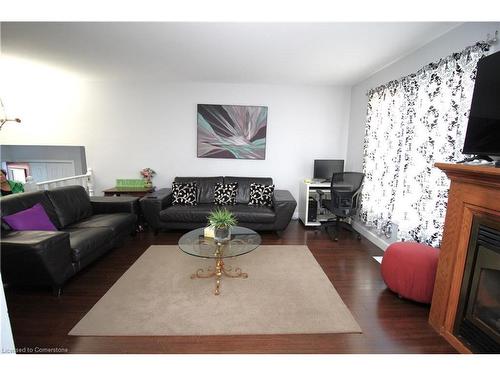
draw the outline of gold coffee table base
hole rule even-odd
[[[225,267],[224,263],[222,258],[216,258],[215,270],[212,269],[212,267],[208,267],[207,270],[200,268],[195,273],[191,275],[191,279],[202,278],[207,278],[216,277],[216,286],[214,294],[219,296],[220,292],[220,286],[222,275],[232,278],[248,278],[248,274],[243,272],[242,272],[241,268],[237,267],[233,271],[231,266]],[[220,246],[218,250],[220,251]]]
[[[197,228],[183,235],[178,241],[180,250],[187,254],[199,258],[215,260],[215,266],[210,262],[210,266],[203,268],[195,268],[196,271],[189,275],[191,280],[202,279],[215,278],[215,296],[220,295],[222,278],[237,278],[244,279],[248,278],[248,273],[243,272],[241,268],[236,266],[232,267],[223,263],[229,258],[234,258],[248,253],[256,249],[261,244],[261,238],[258,233],[248,228],[233,226],[230,237],[222,240],[206,237],[204,232],[205,228]]]

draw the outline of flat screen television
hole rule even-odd
[[[477,72],[466,135],[462,152],[465,154],[471,154],[481,156],[500,156],[500,51],[479,60],[477,67]]]
[[[330,160],[322,159],[320,160],[314,160],[314,174],[313,178],[315,179],[322,180],[326,182],[331,180],[333,173],[342,173],[344,170],[344,160]]]

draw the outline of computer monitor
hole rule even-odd
[[[325,181],[330,181],[332,177],[333,173],[342,173],[344,170],[344,160],[328,160],[322,159],[324,160],[314,160],[314,174],[313,178]]]

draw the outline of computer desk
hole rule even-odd
[[[317,215],[315,219],[309,218],[309,198],[317,196],[317,191],[322,190],[329,199],[330,193],[331,183],[312,179],[308,180],[301,181],[299,191],[299,200],[298,204],[299,208],[299,218],[305,226],[320,226],[322,221],[326,221],[331,218],[336,216],[332,214]],[[342,183],[335,183],[333,186],[350,188],[353,185]],[[318,211],[319,213],[319,206]]]

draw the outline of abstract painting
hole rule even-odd
[[[217,158],[250,159],[261,160],[265,159],[266,139],[267,119],[268,107],[264,106],[215,105],[205,104],[198,104],[197,115],[197,156],[204,158]]]

